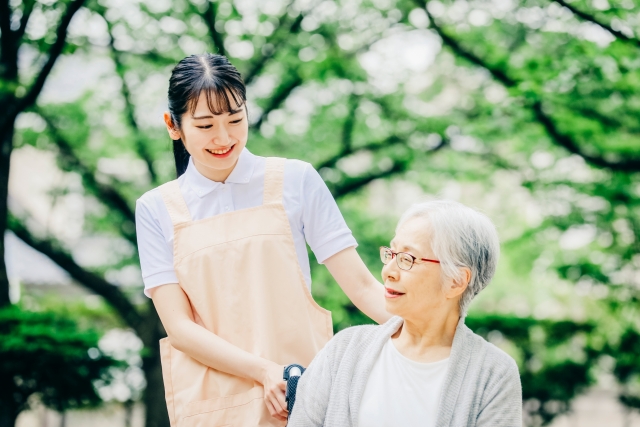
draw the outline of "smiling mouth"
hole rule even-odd
[[[404,295],[404,293],[396,291],[390,288],[386,287],[385,286],[386,296],[389,297],[398,297]]]
[[[218,150],[214,150],[204,149],[208,152],[215,155],[220,155],[228,153],[234,147],[232,146],[225,149]]]
[[[217,150],[206,149],[204,150],[216,157],[227,157],[231,151],[233,151],[235,144],[231,146],[226,148]]]

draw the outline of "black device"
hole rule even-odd
[[[284,367],[283,380],[288,384],[286,385],[285,400],[287,404],[287,409],[290,417],[295,401],[298,382],[305,370],[305,368],[300,365],[296,364],[291,364]]]

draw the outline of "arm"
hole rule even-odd
[[[384,288],[373,276],[367,268],[354,247],[350,247],[339,252],[324,261],[324,263],[336,281],[355,306],[376,322],[380,324],[384,323],[393,316],[386,311],[385,305]]]
[[[483,406],[479,413],[476,422],[476,427],[522,427],[522,393],[520,379],[518,369],[514,361],[506,374],[495,384],[489,392],[487,398],[483,398]]]
[[[302,219],[305,237],[319,262],[325,264],[336,281],[356,307],[378,323],[384,323],[392,316],[385,311],[384,289],[380,284],[371,274],[355,250],[357,243],[347,225],[334,199],[326,185],[318,173],[311,165],[307,165],[304,177],[301,181],[301,189],[303,210]]]
[[[328,405],[332,383],[332,375],[330,369],[331,364],[329,360],[327,347],[331,345],[329,343],[314,359],[302,376],[298,385],[296,393],[296,400],[287,427],[320,427],[324,425],[325,417]]]
[[[285,383],[282,378],[283,372],[283,367],[275,363],[259,357],[243,350],[235,346],[194,322],[192,309],[187,296],[178,284],[168,284],[150,289],[150,293],[156,309],[173,347],[187,354],[203,364],[213,368],[236,376],[248,378],[263,384],[265,391],[265,402],[272,416],[280,420],[286,420],[286,406],[284,397]]]

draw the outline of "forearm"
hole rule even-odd
[[[166,331],[172,346],[205,365],[220,371],[239,377],[247,378],[260,383],[264,388],[264,397],[267,408],[272,416],[281,421],[286,421],[286,407],[284,390],[286,385],[282,378],[283,372],[283,367],[272,361],[267,360],[243,350],[196,323],[194,319],[193,310],[187,296],[179,284],[167,284],[150,289],[150,293],[159,316]]]
[[[345,293],[357,308],[379,324],[385,323],[391,316],[385,309],[384,287],[375,279],[357,253],[354,247],[344,250],[334,255],[325,261],[325,264],[333,276]]]
[[[216,335],[198,324],[194,321],[192,308],[186,295],[178,284],[168,284],[154,288],[150,291],[154,304],[173,347],[189,355],[203,364],[213,368],[233,375],[251,379],[263,383],[266,368],[274,368],[275,364],[241,349]]]
[[[239,348],[190,320],[183,320],[172,326],[172,330],[168,331],[170,343],[177,349],[189,355],[201,363],[217,370],[241,377],[252,379],[262,383],[269,361]]]

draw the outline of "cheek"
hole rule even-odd
[[[416,299],[420,299],[424,304],[431,305],[444,299],[441,281],[439,275],[427,275],[429,276],[424,276],[414,283],[412,287],[413,294],[415,295]]]
[[[206,144],[206,138],[203,137],[203,133],[198,129],[191,127],[192,128],[187,128],[182,131],[184,136],[183,141],[188,150],[198,148]]]
[[[228,134],[232,136],[233,138],[238,140],[240,143],[245,142],[248,138],[248,126],[246,120],[245,120],[244,124],[237,126],[231,127],[233,128],[228,129]]]

